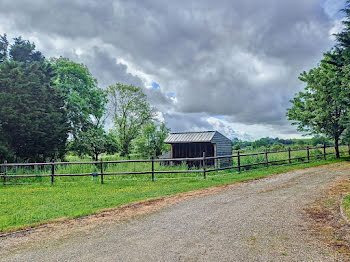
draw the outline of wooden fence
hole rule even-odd
[[[6,163],[0,164],[1,171],[0,177],[5,185],[10,178],[51,177],[51,184],[53,184],[56,177],[71,177],[94,176],[99,176],[102,184],[104,183],[104,177],[107,176],[130,175],[143,175],[147,174],[151,175],[151,180],[154,181],[156,174],[171,174],[194,173],[202,173],[205,180],[208,173],[217,171],[233,169],[241,172],[242,170],[257,166],[264,166],[267,168],[271,165],[286,165],[295,164],[291,162],[297,159],[298,163],[308,163],[313,159],[322,159],[326,160],[328,155],[335,155],[335,153],[327,153],[326,149],[331,147],[326,147],[325,145],[321,147],[309,147],[302,149],[291,149],[279,151],[269,151],[253,153],[247,153],[243,154],[238,151],[237,154],[231,155],[211,157],[206,157],[204,152],[202,157],[192,158],[155,159],[129,160],[105,161],[77,162],[61,162],[39,163]],[[110,164],[121,164],[124,163],[150,163],[150,169],[146,171],[134,172],[104,172],[104,166]],[[155,162],[164,162],[171,163],[186,162],[189,161],[200,161],[201,165],[200,164],[201,169],[195,170],[172,170],[156,171],[154,165]],[[72,174],[59,174],[55,173],[55,167],[61,165],[93,165],[98,166],[99,172]],[[50,166],[51,173],[47,174],[28,174],[12,175],[7,172],[8,168],[19,167],[30,167],[43,166]],[[228,159],[236,159],[236,165],[221,167],[215,165],[215,167],[206,165],[207,160],[211,160]],[[264,161],[242,165],[242,160],[244,157],[255,156],[264,155]],[[276,154],[279,153],[288,153],[288,158],[286,159],[269,161],[269,155]],[[306,152],[306,156],[292,157],[292,152]],[[315,149],[322,149],[322,154],[311,155],[309,151]],[[350,145],[348,145],[348,151],[343,153],[350,155]]]

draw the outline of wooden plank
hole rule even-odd
[[[203,170],[175,170],[173,171],[154,171],[155,174],[173,174],[171,173],[175,174],[188,173],[203,173]]]
[[[101,179],[101,184],[105,183],[104,182],[103,171],[103,162],[101,157],[100,167]]]
[[[6,185],[7,175],[7,165],[6,167],[7,161],[6,162],[5,160],[4,165],[5,163],[4,168],[3,183],[5,185]]]
[[[239,174],[241,171],[240,158],[240,151],[238,151],[237,154],[238,169]]]
[[[55,168],[55,165],[51,165],[51,185],[55,184],[54,183]]]
[[[205,154],[207,153],[203,152],[203,178],[206,179],[206,161]]]
[[[291,163],[291,149],[289,146],[288,151],[288,161],[290,165]]]
[[[154,182],[154,158],[152,155],[151,169],[152,167],[152,182]]]

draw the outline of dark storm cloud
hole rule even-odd
[[[167,120],[167,125],[171,128],[171,132],[185,132],[191,130],[193,131],[212,130],[212,125],[209,124],[206,120],[207,115],[199,114],[195,114],[189,113],[185,115],[184,114],[176,113],[166,113],[162,116]]]
[[[142,79],[127,72],[126,64],[116,63],[116,58],[120,58],[137,67],[144,73],[155,77],[161,88],[147,90],[153,104],[165,110],[164,118],[179,129],[210,128],[203,117],[211,115],[223,115],[235,122],[272,126],[288,134],[290,127],[284,116],[291,98],[303,85],[296,79],[300,72],[316,65],[323,52],[328,50],[332,44],[328,36],[333,22],[321,5],[324,1],[310,0],[266,0],[234,1],[230,0],[210,1],[157,1],[153,0],[133,1],[94,1],[90,0],[80,1],[18,1],[0,0],[0,18],[13,20],[9,27],[19,32],[35,33],[40,41],[57,38],[64,42],[86,43],[95,41],[113,47],[113,52],[105,51],[102,46],[94,46],[80,57],[104,86],[117,81],[141,85]],[[174,105],[167,96],[169,92],[175,93],[177,101]],[[71,46],[62,44],[68,50]]]
[[[127,66],[121,63],[117,63],[116,59],[106,52],[97,47],[95,47],[88,52],[81,55],[77,55],[73,53],[65,53],[65,55],[75,61],[78,61],[88,65],[89,69],[94,76],[99,80],[99,85],[104,88],[117,82],[130,85],[138,86],[142,87],[144,85],[142,80],[138,77],[127,72]]]

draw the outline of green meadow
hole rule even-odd
[[[87,176],[83,177],[55,177],[55,183],[51,186],[49,177],[21,178],[9,178],[7,185],[0,184],[0,232],[10,231],[47,222],[54,219],[79,217],[97,212],[108,208],[115,207],[132,202],[166,196],[178,193],[206,188],[214,186],[260,178],[297,169],[339,162],[340,161],[349,160],[349,156],[338,159],[328,156],[327,160],[320,160],[309,163],[299,163],[293,160],[293,165],[275,165],[268,168],[263,166],[257,167],[238,173],[237,169],[213,172],[207,173],[207,179],[203,179],[202,173],[178,174],[156,174],[156,179],[153,183],[149,174],[143,175],[105,176],[104,184],[100,184],[100,177]],[[104,172],[143,171],[150,170],[150,162],[146,163],[135,163],[109,164],[104,167]],[[56,168],[56,173],[81,173],[98,171],[98,167],[94,165],[65,165]],[[49,173],[48,168],[24,168],[18,169],[12,168],[8,170],[9,174],[40,173],[44,174]],[[187,165],[172,166],[168,167],[156,163],[155,170],[180,170],[187,169]],[[243,157],[241,164],[263,161],[262,156]],[[285,159],[285,153],[279,153],[271,156],[271,160]]]

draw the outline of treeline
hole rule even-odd
[[[162,123],[157,125],[154,120],[154,109],[149,104],[146,97],[141,88],[117,83],[109,87],[105,90],[99,87],[96,79],[91,74],[86,66],[63,57],[46,59],[41,52],[36,50],[35,44],[18,37],[10,44],[5,33],[0,38],[0,161],[46,161],[63,160],[67,151],[72,151],[81,156],[88,155],[96,161],[101,153],[118,154],[127,157],[132,151],[145,156],[155,156],[165,151],[164,140],[170,130]],[[107,132],[104,125],[108,116],[113,122],[115,127]]]
[[[303,139],[288,139],[272,138],[268,137],[259,139],[254,141],[244,141],[237,139],[232,140],[233,146],[233,150],[239,150],[243,149],[249,151],[263,151],[267,149],[271,151],[276,151],[288,149],[288,148],[295,149],[305,148],[307,146],[320,146],[325,145],[329,146],[334,144],[332,139],[319,135],[317,135],[312,138],[308,139],[307,138]],[[341,140],[342,144],[346,144],[348,140]]]

